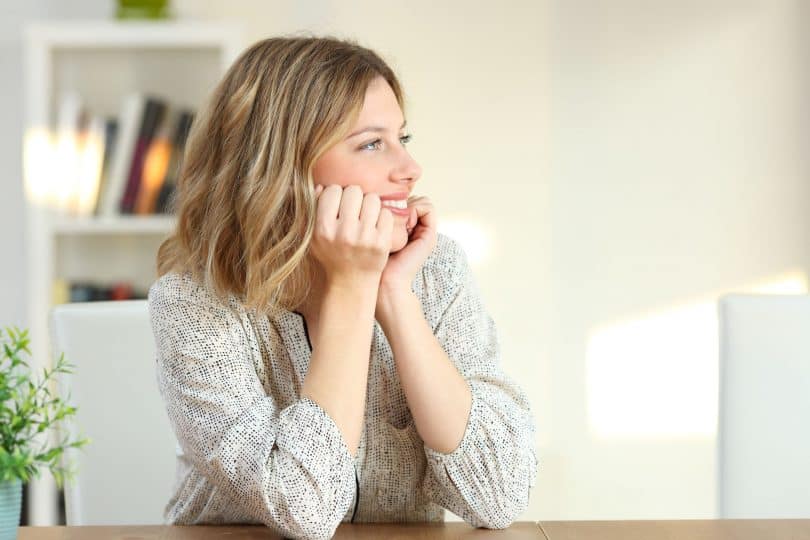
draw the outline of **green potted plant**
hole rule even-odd
[[[117,0],[116,5],[116,18],[121,19],[169,19],[169,0]]]
[[[61,488],[65,479],[71,479],[76,472],[63,462],[63,453],[70,448],[78,448],[88,443],[89,439],[77,439],[70,441],[69,436],[61,437],[57,444],[50,443],[51,430],[60,435],[63,421],[76,413],[76,407],[71,406],[50,388],[56,380],[55,376],[61,374],[72,374],[74,366],[68,363],[62,354],[51,370],[45,368],[40,379],[35,381],[29,365],[22,357],[23,353],[30,355],[28,331],[15,328],[6,328],[5,333],[0,329],[0,343],[2,347],[0,354],[0,540],[15,539],[20,519],[22,484],[40,474],[40,467],[48,466],[57,484]]]

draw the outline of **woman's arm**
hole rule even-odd
[[[400,381],[419,434],[426,445],[437,452],[448,454],[457,448],[463,437],[468,421],[472,400],[469,386],[448,357],[425,320],[419,300],[412,291],[381,291],[377,314],[379,322],[391,346]]]
[[[377,276],[370,281],[343,285],[329,285],[323,298],[318,317],[318,333],[314,338],[312,355],[301,394],[319,404],[334,420],[340,430],[352,456],[356,454],[363,428],[369,361],[369,351],[373,332]]]
[[[419,434],[427,446],[440,452],[449,453],[458,446],[467,426],[472,397],[469,387],[440,345],[423,315],[421,304],[410,287],[416,273],[437,244],[437,224],[433,203],[426,197],[410,197],[409,204],[411,215],[407,225],[414,225],[407,245],[399,252],[390,256],[380,281],[377,297],[376,316],[391,346],[401,383]]]
[[[506,528],[528,505],[529,490],[534,481],[537,464],[534,448],[534,428],[528,400],[520,388],[503,373],[499,365],[500,352],[494,324],[484,308],[462,249],[445,237],[440,240],[437,250],[441,261],[432,271],[443,273],[434,280],[433,300],[444,299],[443,311],[429,337],[425,331],[430,329],[418,304],[401,292],[394,294],[381,289],[378,301],[378,318],[391,345],[401,382],[418,431],[423,437],[428,464],[423,487],[433,501],[452,511],[473,525],[492,528]]]
[[[335,420],[353,456],[356,451],[362,434],[368,374],[369,353],[374,325],[374,315],[380,274],[384,268],[390,246],[393,217],[389,210],[382,209],[379,195],[364,194],[358,185],[316,187],[317,207],[315,231],[310,246],[311,252],[320,265],[325,293],[318,299],[318,327],[309,368],[301,394],[320,404]],[[321,289],[315,288],[317,297]]]
[[[234,514],[262,522],[280,534],[298,538],[330,538],[355,498],[355,483],[353,462],[338,426],[318,404],[305,397],[282,409],[264,389],[256,373],[251,355],[250,322],[216,300],[210,294],[178,277],[166,276],[153,286],[149,295],[149,308],[157,349],[157,380],[175,436],[196,471],[233,501]],[[177,513],[168,517],[175,524],[196,524],[198,519],[205,518],[203,505],[193,509],[189,490],[178,492]]]

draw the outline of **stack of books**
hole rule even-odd
[[[102,118],[89,112],[75,95],[64,96],[60,105],[59,118],[59,133],[75,133],[75,147],[80,149],[86,141],[93,141],[93,145],[102,149],[89,159],[97,162],[83,165],[84,177],[79,180],[83,185],[74,189],[82,196],[73,197],[64,210],[75,216],[97,216],[108,217],[133,214],[142,215],[172,213],[171,203],[181,166],[185,144],[194,115],[193,111],[172,105],[164,98],[137,93],[126,97],[118,117]]]
[[[89,281],[69,281],[57,278],[54,283],[52,302],[56,305],[71,302],[77,302],[123,300],[144,299],[148,296],[146,291],[135,288],[131,283],[124,281],[109,283],[105,283]]]

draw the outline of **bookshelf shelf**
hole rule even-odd
[[[61,121],[60,102],[64,96],[75,95],[95,116],[121,118],[127,100],[133,95],[158,97],[179,110],[198,110],[206,96],[243,48],[242,29],[236,24],[195,21],[153,22],[75,20],[55,22],[36,22],[23,29],[24,45],[23,51],[25,110],[25,140],[40,131],[53,133]],[[38,372],[51,364],[49,318],[56,289],[78,283],[100,284],[125,283],[143,292],[155,278],[155,257],[162,239],[171,232],[176,220],[170,215],[121,215],[114,196],[103,212],[89,213],[95,217],[69,218],[43,203],[52,199],[43,185],[53,186],[55,191],[71,183],[64,169],[53,166],[36,176],[47,181],[37,184],[26,178],[26,190],[29,194],[26,231],[28,327],[31,339],[32,368]],[[58,493],[52,476],[45,471],[28,485],[28,525],[49,526],[58,524]],[[32,163],[54,164],[38,155]],[[32,193],[43,199],[34,201]]]
[[[68,24],[61,22],[41,22],[30,25],[27,30],[29,39],[34,40],[52,47],[62,47],[96,49],[108,47],[133,48],[143,47],[147,48],[210,47],[220,50],[225,46],[239,42],[239,27],[219,23],[166,21],[149,22],[137,21],[100,21],[78,21]],[[228,51],[229,56],[234,56],[238,50]]]
[[[52,226],[54,233],[60,235],[109,235],[132,234],[150,234],[165,235],[170,233],[176,222],[174,216],[123,216],[112,218],[63,218],[54,220]]]

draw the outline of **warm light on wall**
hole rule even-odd
[[[808,291],[808,278],[801,270],[794,270],[772,279],[761,282],[744,289],[757,294],[806,294]]]
[[[716,418],[717,320],[714,301],[708,301],[685,306],[597,330],[589,340],[587,354],[587,406],[590,428],[600,437],[654,436],[659,437],[684,436],[708,436],[714,433]]]
[[[439,220],[438,231],[450,237],[459,243],[464,250],[471,265],[476,266],[481,264],[491,255],[492,235],[489,228],[481,222],[467,219],[443,218]]]
[[[86,131],[78,132],[63,131],[56,135],[46,128],[31,129],[25,134],[23,148],[25,193],[29,203],[43,206],[61,213],[73,215],[92,215],[94,203],[100,182],[104,143],[100,125],[91,125]]]
[[[592,333],[587,345],[587,409],[590,429],[599,438],[629,437],[714,437],[716,431],[718,384],[718,326],[717,303],[718,294],[701,301],[600,328]],[[807,294],[807,276],[799,271],[793,271],[755,285],[739,288],[740,293]]]

